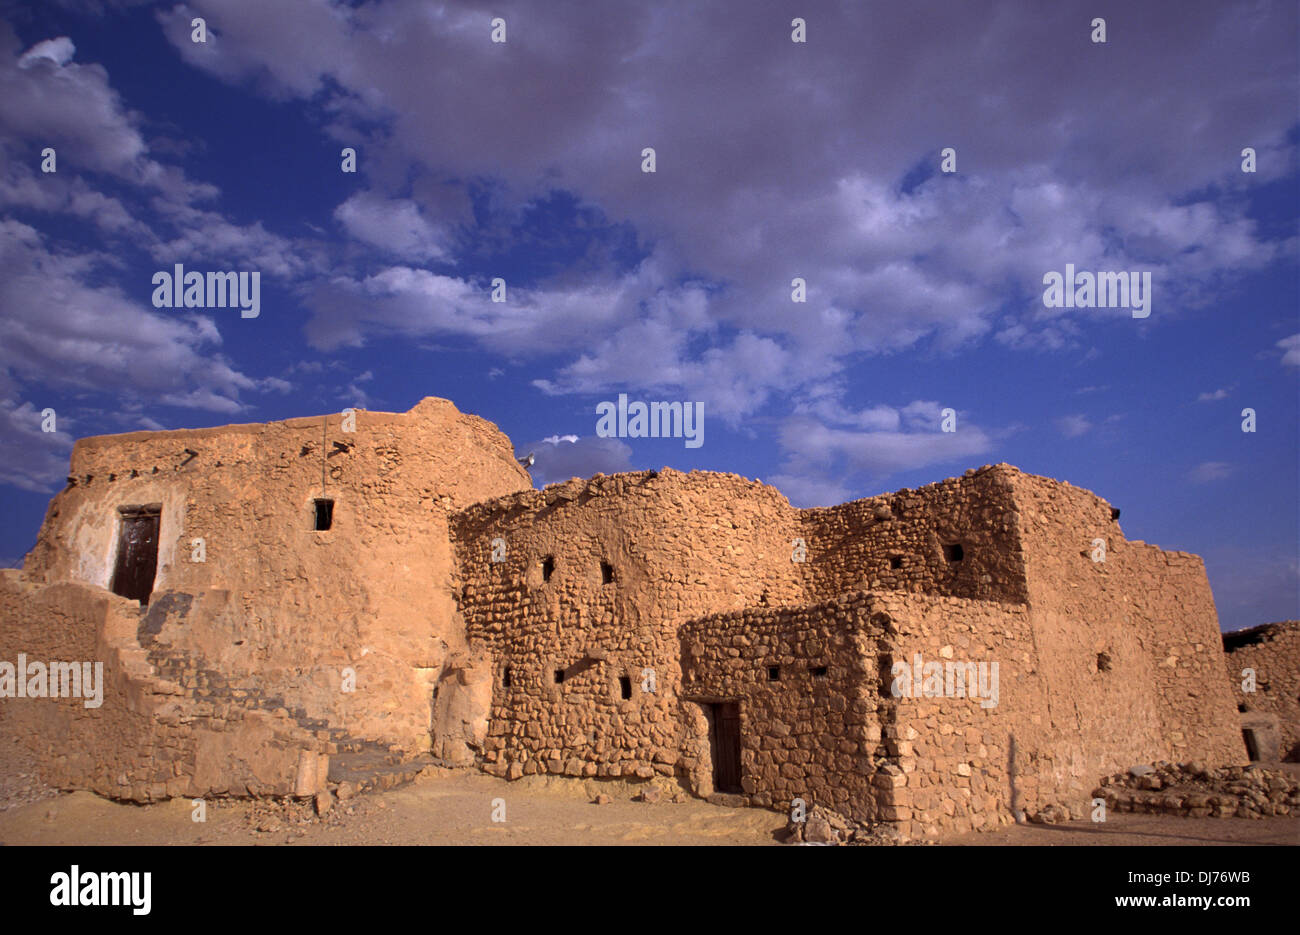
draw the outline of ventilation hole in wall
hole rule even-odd
[[[314,504],[315,530],[320,531],[329,530],[332,526],[332,519],[334,503],[333,499],[321,499],[319,498],[314,500]]]
[[[1246,704],[1242,703],[1238,705],[1238,711],[1241,713],[1246,713],[1248,709],[1247,708]]]
[[[768,673],[768,681],[780,681],[780,666],[769,666],[767,671]]]
[[[956,563],[962,561],[964,557],[964,551],[962,545],[957,543],[943,545],[943,550],[944,558],[950,563]]]
[[[890,556],[890,569],[900,569],[902,566],[902,556]]]
[[[627,700],[632,697],[632,687],[630,677],[622,675],[619,679],[621,699]]]
[[[507,666],[504,669],[502,677],[502,686],[508,688],[512,686],[512,668]]]
[[[1119,508],[1111,508],[1111,517],[1112,521],[1118,521],[1121,512]]]
[[[543,558],[542,565],[543,581],[549,581],[554,571],[555,564],[553,556],[547,556]]]
[[[554,680],[555,684],[563,684],[565,677],[565,671],[562,669],[556,669],[554,672]]]
[[[600,565],[601,569],[602,584],[609,584],[614,582],[614,570],[611,564],[603,560]]]
[[[1097,653],[1096,662],[1097,672],[1107,672],[1111,670],[1112,662],[1110,655],[1105,652]]]
[[[827,677],[828,671],[828,666],[816,666],[811,668],[811,671],[814,678],[823,678]]]

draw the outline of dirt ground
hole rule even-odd
[[[632,800],[631,787],[532,777],[513,783],[474,772],[439,771],[407,786],[336,803],[323,818],[316,816],[309,804],[214,800],[207,803],[206,822],[192,821],[194,807],[188,799],[145,806],[116,803],[85,792],[60,794],[43,800],[22,802],[0,812],[0,845],[422,845],[776,845],[785,823],[782,815],[765,810],[714,806],[698,800],[649,804]],[[1103,825],[1077,821],[1066,825],[1010,827],[997,832],[950,837],[941,843],[957,845],[1300,845],[1300,819],[1190,819],[1152,815],[1116,814]],[[598,791],[610,795],[612,801],[598,806],[590,801]]]

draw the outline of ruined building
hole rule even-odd
[[[0,698],[0,731],[38,751],[52,783],[134,801],[219,794],[315,794],[343,778],[436,759],[510,778],[545,773],[677,784],[721,802],[786,809],[795,797],[913,836],[1000,825],[1055,803],[1081,812],[1100,776],[1155,759],[1237,765],[1247,760],[1210,589],[1199,558],[1125,539],[1110,505],[1087,491],[998,464],[930,485],[819,509],[794,509],[776,489],[731,474],[665,471],[593,476],[535,491],[502,432],[444,400],[426,398],[406,414],[356,412],[354,428],[338,417],[82,439],[24,568],[0,573],[0,660],[103,661],[102,705],[71,698]]]
[[[1300,621],[1285,621],[1224,633],[1223,640],[1229,672],[1238,702],[1241,726],[1250,759],[1267,763],[1280,761],[1300,762],[1300,655]]]

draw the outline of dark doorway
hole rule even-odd
[[[116,565],[110,589],[118,595],[147,604],[153,589],[156,571],[160,521],[160,507],[125,507],[120,509],[121,520]]]
[[[713,782],[715,791],[725,793],[741,793],[740,730],[739,704],[734,702],[711,703],[711,731],[710,742],[713,767]]]
[[[1248,755],[1249,761],[1258,761],[1261,759],[1258,742],[1255,730],[1246,728],[1242,730],[1243,737]]]

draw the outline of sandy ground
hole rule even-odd
[[[61,794],[45,800],[18,804],[0,813],[0,843],[7,845],[374,845],[391,844],[548,845],[776,845],[784,816],[764,810],[723,808],[692,799],[678,804],[632,802],[631,788],[534,777],[513,783],[481,774],[449,771],[426,777],[405,787],[337,803],[322,820],[306,804],[215,800],[207,804],[206,822],[194,822],[189,799],[144,806],[115,803],[88,793]],[[1076,821],[1067,825],[1010,827],[998,832],[951,837],[942,842],[957,845],[1300,845],[1300,819],[1190,819],[1149,815],[1118,814],[1102,825]],[[590,801],[596,790],[611,794],[612,802],[597,806]],[[503,800],[506,821],[492,821],[493,809],[498,807]]]

